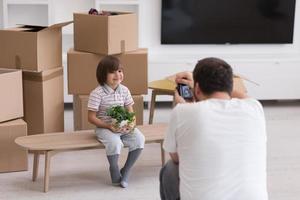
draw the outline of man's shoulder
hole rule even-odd
[[[199,112],[199,102],[195,102],[193,103],[183,103],[177,104],[173,110],[173,112],[174,112],[182,116],[191,115],[196,112]]]
[[[243,99],[234,99],[231,101],[235,101],[236,105],[240,105],[239,106],[243,111],[254,114],[254,113],[258,113],[260,116],[265,114],[264,113],[264,112],[262,104],[257,100],[253,98],[247,98]]]
[[[247,98],[243,99],[239,99],[240,101],[246,104],[253,106],[257,106],[262,108],[262,104],[256,99],[252,98]]]

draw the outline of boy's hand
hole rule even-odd
[[[108,129],[113,132],[116,133],[122,132],[121,131],[121,129],[116,127],[112,124],[111,123]]]
[[[134,117],[133,121],[130,123],[129,123],[121,128],[120,131],[121,132],[126,134],[131,133],[134,129],[136,125],[136,118]]]
[[[136,125],[135,123],[135,119],[134,121],[123,127],[122,126],[122,130],[121,128],[122,132],[127,134],[132,132]]]

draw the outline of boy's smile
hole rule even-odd
[[[108,73],[107,75],[107,79],[106,84],[110,86],[112,89],[116,89],[119,84],[123,81],[123,71],[122,69],[118,69],[118,70],[111,73]]]

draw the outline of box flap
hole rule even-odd
[[[29,31],[33,29],[29,28],[26,28],[23,26],[19,27],[15,27],[11,28],[3,29],[5,31]]]
[[[4,29],[1,31],[12,31],[27,32],[38,32],[42,30],[48,28],[44,26],[35,25],[19,24],[17,24],[17,27],[13,27]]]
[[[46,28],[45,30],[48,29],[52,29],[61,28],[62,27],[70,24],[74,22],[72,21],[69,21],[65,22],[54,24]]]
[[[4,68],[0,68],[0,74],[9,73],[18,71],[22,71],[20,69],[16,69]]]
[[[148,54],[148,49],[146,48],[139,48],[139,49],[131,51],[128,51],[120,54]]]
[[[74,48],[70,48],[67,53],[70,54],[92,54],[88,52],[78,51],[74,50]]]
[[[12,120],[2,123],[0,123],[0,127],[12,126],[21,125],[26,125],[26,122],[22,119],[14,119],[16,120]]]
[[[34,25],[28,24],[17,24],[17,27],[14,27],[5,29],[3,30],[14,31],[20,31],[35,32],[44,31],[44,30],[60,28],[69,24],[73,23],[73,21],[66,21],[68,22],[64,22],[51,25],[47,27],[47,26]]]
[[[23,70],[23,80],[36,81],[45,81],[51,79],[60,75],[63,75],[63,69],[62,67],[58,67],[58,68],[51,69],[42,71],[41,72],[29,71]]]

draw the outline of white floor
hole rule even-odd
[[[100,199],[111,200],[115,199],[130,200],[152,200],[159,199],[158,179],[158,175],[160,168],[160,153],[158,144],[147,144],[140,159],[139,159],[132,172],[129,188],[125,189],[111,186],[107,166],[108,168],[104,150],[93,150],[61,153],[54,156],[52,161],[49,193],[43,193],[43,156],[41,159],[39,176],[36,182],[31,182],[32,158],[31,154],[29,157],[29,171],[0,174],[0,200],[12,200],[16,199],[27,200],[47,200],[52,199],[58,200],[62,199],[67,200],[87,200]],[[268,140],[268,188],[270,200],[300,200],[300,101],[269,101],[263,103],[267,120]],[[170,110],[170,104],[157,107],[154,118],[154,122],[168,122]],[[73,112],[68,108],[65,113],[65,126],[66,130],[73,130]],[[120,164],[124,163],[127,151],[125,150],[121,157]],[[144,116],[144,121],[148,122],[148,109],[145,109]]]

